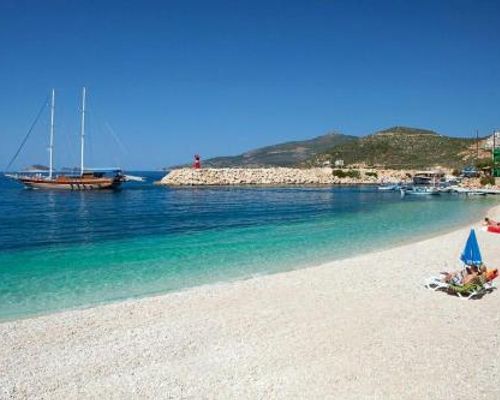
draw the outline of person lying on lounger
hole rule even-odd
[[[486,273],[486,267],[484,266],[479,267],[474,265],[472,266],[467,266],[465,269],[451,273],[445,272],[441,273],[445,276],[442,277],[443,282],[459,285],[463,285],[467,284],[471,282],[476,278],[480,276],[481,274]]]
[[[484,220],[484,225],[487,226],[500,226],[500,223],[488,217],[485,217]]]
[[[425,285],[428,289],[445,291],[463,298],[467,298],[480,297],[486,293],[491,292],[494,288],[491,283],[499,274],[498,269],[488,269],[484,266],[478,267],[468,266],[464,269],[453,273],[442,272],[440,277],[432,277],[428,279]]]
[[[469,273],[465,276],[463,280],[462,285],[466,285],[470,283],[476,282],[478,278],[482,275],[486,273],[486,267],[484,266],[479,267],[475,266],[471,266],[470,269],[470,273]]]

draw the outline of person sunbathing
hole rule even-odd
[[[488,217],[485,217],[484,220],[484,225],[487,226],[500,226],[500,223]]]
[[[450,273],[446,272],[442,272],[440,273],[444,276],[440,279],[444,282],[447,283],[461,285],[466,275],[467,274],[465,268],[464,270],[457,271]]]
[[[470,269],[470,273],[469,273],[465,276],[463,280],[462,285],[466,285],[470,283],[477,283],[479,278],[486,272],[486,267],[482,266],[479,268],[476,266],[472,266]]]
[[[498,269],[488,269],[483,265],[478,271],[466,276],[464,280],[462,285],[465,286],[469,284],[478,285],[482,285],[495,279],[498,275]]]
[[[464,285],[472,282],[476,278],[482,274],[486,272],[486,267],[484,266],[479,267],[474,265],[470,266],[466,266],[466,268],[462,270],[450,273],[446,272],[442,272],[443,277],[442,280],[443,282],[457,285]]]

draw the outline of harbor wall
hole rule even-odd
[[[344,173],[359,175],[359,177],[345,176],[339,178],[339,170],[330,168],[331,167],[305,169],[281,168],[214,168],[199,169],[185,168],[172,170],[158,183],[162,185],[178,186],[217,185],[308,185],[355,184],[370,184],[395,183],[409,178],[406,171],[358,169],[354,170],[340,170]]]

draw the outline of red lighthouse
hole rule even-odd
[[[194,160],[193,167],[195,169],[200,169],[201,167],[201,159],[199,154],[195,154],[194,156]]]

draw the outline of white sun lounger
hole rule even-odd
[[[434,291],[441,289],[447,289],[449,286],[449,284],[443,281],[442,280],[442,276],[433,276],[429,278],[424,282],[424,286],[428,289],[430,289]]]
[[[452,286],[448,283],[442,281],[442,276],[432,276],[424,281],[424,286],[428,289],[435,291],[442,290],[446,291]],[[490,291],[494,289],[492,282],[488,282],[483,284],[479,289],[473,290],[467,295],[462,294],[456,291],[456,295],[462,299],[471,299],[475,297],[481,296]]]

